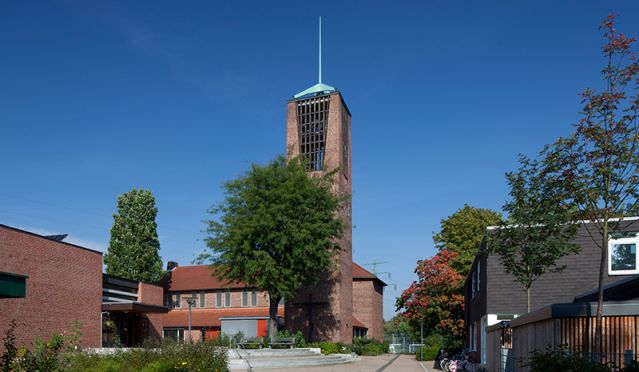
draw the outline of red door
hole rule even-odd
[[[267,326],[266,328],[267,320],[265,319],[258,319],[257,322],[257,337],[266,337],[267,333]]]
[[[219,335],[220,329],[218,328],[214,328],[212,329],[206,329],[205,332],[205,340],[211,340],[217,338]]]

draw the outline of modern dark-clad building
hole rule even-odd
[[[465,283],[465,312],[466,344],[482,364],[486,362],[486,328],[503,320],[513,319],[527,312],[527,298],[522,286],[511,275],[506,274],[497,257],[493,255],[477,254]],[[531,289],[531,312],[552,304],[570,303],[579,295],[591,290],[597,288],[601,250],[588,233],[583,224],[579,229],[574,240],[581,248],[581,253],[564,257],[558,261],[559,266],[565,265],[567,269],[558,273],[546,273],[534,283]],[[628,217],[619,224],[622,232],[612,237],[607,251],[608,266],[604,281],[608,283],[626,279],[639,274],[639,258],[636,253],[639,242],[639,217]],[[485,240],[479,250],[486,251]],[[592,293],[586,293],[588,299],[592,298]],[[488,228],[486,233],[490,234],[492,228]]]

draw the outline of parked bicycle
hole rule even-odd
[[[439,363],[442,370],[449,372],[462,372],[460,371],[475,372],[475,365],[471,359],[467,351],[465,350],[452,356],[445,351],[443,349],[441,354],[443,357]]]

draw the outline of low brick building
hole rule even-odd
[[[211,269],[205,265],[197,266],[177,266],[170,273],[165,286],[165,305],[171,309],[164,317],[164,337],[171,337],[178,340],[189,339],[196,340],[215,338],[222,332],[232,335],[240,331],[247,337],[266,337],[267,323],[269,316],[269,308],[268,295],[264,292],[258,291],[242,283],[224,281],[211,275]],[[191,312],[191,336],[188,332],[189,298],[193,301]],[[283,305],[278,308],[278,316],[284,316],[284,309]]]
[[[3,288],[8,288],[9,276],[17,279],[12,281],[14,288],[24,286],[24,293],[19,296],[11,295],[0,295],[0,331],[4,333],[12,320],[16,321],[17,344],[31,346],[36,338],[48,338],[52,333],[70,330],[73,323],[77,321],[81,327],[83,345],[89,347],[100,347],[100,325],[102,301],[102,253],[76,245],[60,241],[60,237],[48,237],[0,224],[0,271],[5,279]]]
[[[4,333],[14,319],[16,323],[16,341],[19,346],[31,347],[37,338],[46,339],[53,334],[71,330],[74,323],[79,325],[82,336],[82,347],[112,346],[117,332],[120,346],[136,346],[148,338],[162,338],[163,314],[169,310],[163,307],[164,289],[162,285],[133,281],[102,274],[102,253],[63,241],[66,235],[45,236],[0,224],[0,332]]]
[[[267,335],[267,323],[269,316],[269,307],[268,294],[241,283],[224,281],[211,275],[209,266],[201,265],[199,266],[177,266],[171,272],[166,283],[165,305],[171,309],[163,318],[164,336],[182,340],[189,338],[188,327],[189,306],[187,300],[192,299],[191,318],[191,340],[197,340],[217,337],[221,333],[232,335],[239,331],[248,337],[262,337]],[[365,336],[383,341],[383,288],[386,284],[374,275],[353,262],[352,266],[353,276],[352,288],[354,308],[351,324],[353,325],[353,337]],[[278,307],[278,315],[282,320],[286,317],[284,303]]]
[[[383,322],[383,291],[386,284],[376,276],[354,262],[352,267],[353,279],[353,316],[363,327],[367,328],[366,336],[376,340],[383,341],[384,337]],[[354,335],[357,336],[358,328],[354,321]]]

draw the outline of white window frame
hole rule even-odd
[[[618,275],[622,275],[639,274],[639,250],[636,248],[639,248],[639,238],[635,236],[635,237],[622,238],[614,239],[609,239],[608,246],[608,274],[612,276]],[[635,270],[612,270],[612,260],[613,246],[619,244],[635,244]]]

